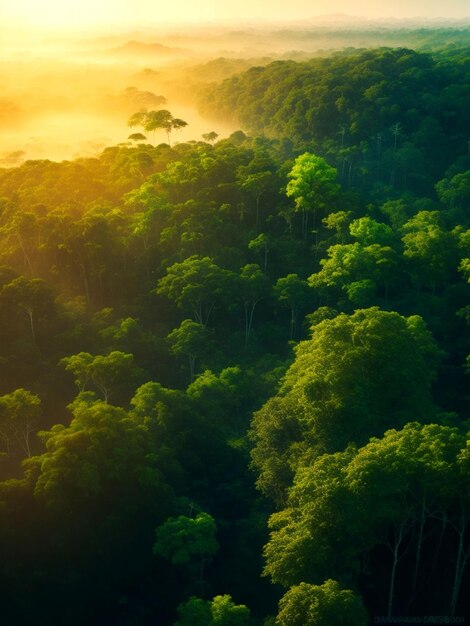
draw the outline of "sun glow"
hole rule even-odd
[[[0,0],[0,22],[2,26],[23,25],[45,30],[74,29],[109,26],[120,24],[133,25],[158,24],[164,22],[181,23],[207,21],[241,21],[259,18],[266,20],[295,20],[336,13],[359,15],[371,18],[392,16],[399,18],[420,15],[430,18],[444,15],[448,17],[462,17],[468,15],[468,0],[447,0],[444,9],[441,0],[374,0],[357,0],[351,5],[350,0],[292,0],[288,3],[283,0],[228,0],[222,2],[215,0],[174,0],[170,3],[159,0]]]
[[[16,0],[0,9],[3,18],[13,22],[43,29],[53,29],[63,27],[71,28],[75,27],[80,28],[96,25],[102,26],[106,24],[113,24],[125,21],[133,16],[138,22],[139,12],[139,6],[143,3],[138,1],[131,3],[127,0],[63,0]],[[158,17],[162,15],[161,8],[155,3],[155,12]],[[144,2],[144,6],[148,6],[148,2]]]

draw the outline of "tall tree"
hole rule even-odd
[[[310,459],[317,455],[343,449],[350,441],[362,445],[372,436],[381,435],[387,428],[403,426],[411,415],[428,419],[437,412],[431,398],[431,385],[440,356],[440,352],[421,318],[414,316],[406,318],[394,312],[381,311],[376,307],[357,311],[351,316],[342,314],[332,319],[327,319],[314,326],[312,340],[302,342],[297,346],[295,361],[287,372],[279,391],[255,416],[251,432],[254,439],[253,462],[259,473],[258,482],[264,491],[277,499],[287,486],[284,482],[303,458]],[[286,429],[281,437],[277,435],[279,427]]]
[[[339,190],[339,184],[335,182],[337,175],[336,169],[330,166],[322,157],[306,152],[298,157],[288,175],[289,181],[286,188],[286,195],[294,199],[296,211],[302,211],[302,231],[306,237],[308,229],[308,216],[312,213],[312,229],[317,228],[316,219],[317,213],[334,208],[334,203]]]
[[[165,296],[176,304],[179,308],[192,312],[196,321],[200,324],[206,325],[214,307],[222,303],[225,299],[225,306],[233,304],[233,296],[231,292],[236,285],[236,277],[233,273],[219,267],[208,257],[201,257],[194,255],[179,263],[174,264],[167,269],[167,274],[158,281],[157,293]]]
[[[18,446],[29,458],[31,455],[31,435],[38,429],[41,412],[41,402],[39,397],[24,389],[20,388],[9,394],[0,396],[0,437],[2,438],[8,455],[13,447]]]
[[[209,513],[201,512],[194,517],[180,516],[176,518],[170,518],[163,524],[156,529],[156,541],[153,549],[155,554],[160,554],[176,565],[190,564],[193,558],[197,559],[199,585],[202,587],[204,583],[204,571],[206,563],[217,551],[219,546],[216,537],[217,526],[214,519]]]
[[[115,350],[106,355],[92,355],[86,351],[61,359],[61,365],[75,376],[75,382],[80,392],[91,388],[97,390],[101,395],[105,403],[112,397],[121,400],[128,394],[133,392],[142,374],[141,370],[134,363],[134,355]]]
[[[307,281],[300,279],[297,274],[290,274],[285,277],[279,278],[274,288],[274,294],[282,304],[287,305],[290,309],[291,313],[290,326],[290,340],[295,339],[296,326],[299,312],[308,304],[312,291]]]
[[[178,356],[186,356],[189,360],[190,382],[193,382],[195,375],[195,363],[197,358],[207,352],[210,336],[207,327],[197,322],[186,319],[168,335],[167,340],[170,346],[171,352]]]
[[[269,280],[257,264],[247,264],[241,269],[240,280],[245,316],[245,345],[248,345],[249,339],[252,332],[255,309],[259,302],[269,294],[270,288]]]

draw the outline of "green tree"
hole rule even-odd
[[[374,542],[381,543],[389,549],[392,558],[388,592],[387,615],[392,618],[396,585],[400,563],[410,550],[410,540],[414,539],[415,555],[409,602],[413,601],[421,566],[421,559],[426,525],[431,521],[439,518],[443,510],[452,508],[462,484],[458,477],[457,458],[467,439],[457,429],[434,424],[424,425],[413,422],[407,424],[401,431],[389,430],[381,440],[373,439],[360,450],[347,469],[346,478],[355,497],[359,497],[369,514],[369,520],[364,526],[365,534]],[[438,542],[437,551],[442,546]]]
[[[294,199],[296,210],[303,213],[302,231],[306,236],[308,227],[308,215],[312,213],[313,219],[312,229],[316,229],[316,216],[318,212],[323,212],[333,205],[340,186],[335,182],[337,175],[336,169],[330,166],[322,157],[306,152],[298,157],[288,175],[289,181],[286,188],[286,195]]]
[[[400,273],[399,256],[391,246],[382,246],[376,243],[365,246],[358,242],[350,244],[337,244],[330,247],[327,252],[328,257],[320,261],[322,269],[308,278],[309,285],[321,291],[331,292],[339,294],[344,293],[354,306],[366,306],[374,303],[379,287],[383,288],[384,296],[388,298],[389,288],[400,281]]]
[[[329,230],[336,230],[336,235],[337,243],[344,244],[349,233],[349,227],[351,219],[351,211],[337,211],[331,213],[322,220],[323,225]]]
[[[457,240],[454,234],[442,228],[438,211],[420,211],[403,226],[404,257],[408,261],[411,278],[418,292],[422,286],[432,289],[433,294],[438,287],[445,287],[449,284],[450,276],[455,270],[458,264]]]
[[[270,399],[255,416],[251,432],[254,439],[253,462],[259,473],[258,485],[278,501],[279,495],[289,485],[284,482],[303,458],[310,459],[316,455],[343,449],[350,441],[362,445],[372,436],[378,436],[391,427],[401,427],[411,415],[428,419],[436,413],[431,396],[431,385],[440,356],[440,352],[421,318],[414,316],[406,318],[394,312],[387,312],[374,308],[356,311],[352,316],[341,314],[333,319],[327,319],[314,326],[312,339],[300,343],[296,348],[296,358],[286,375],[277,395]]]
[[[214,143],[217,139],[220,136],[214,131],[210,131],[210,132],[202,134],[202,138],[206,141],[210,143]]]
[[[131,115],[127,123],[129,127],[141,126],[144,127],[146,118],[148,111],[144,108],[140,110]]]
[[[110,511],[119,507],[123,515],[125,511],[134,511],[141,506],[147,509],[152,499],[161,516],[171,513],[170,504],[173,496],[160,467],[160,457],[149,434],[148,426],[131,417],[122,409],[82,395],[71,406],[73,418],[69,426],[57,425],[39,435],[45,445],[46,452],[27,460],[25,467],[28,478],[33,484],[35,496],[49,508],[62,512],[66,515],[85,515],[85,511],[93,510],[98,516],[104,508]]]
[[[138,142],[144,141],[148,138],[146,136],[141,133],[132,133],[132,134],[128,136],[128,139],[132,141],[137,143]]]
[[[219,595],[214,597],[211,603],[211,610],[214,626],[248,626],[250,623],[250,611],[248,607],[244,605],[236,605],[229,594],[224,595]]]
[[[157,288],[157,293],[165,296],[172,301],[181,309],[191,311],[199,324],[206,325],[214,307],[225,300],[233,303],[233,297],[231,293],[236,281],[233,273],[219,267],[208,257],[191,256],[180,263],[175,263],[167,269],[167,275],[159,280]]]
[[[210,336],[206,326],[194,321],[186,319],[168,335],[167,339],[172,353],[178,356],[186,356],[189,360],[190,382],[193,382],[195,374],[195,366],[196,358],[207,352]]]
[[[259,172],[251,173],[240,175],[240,185],[244,190],[254,197],[255,201],[255,212],[256,218],[255,222],[258,226],[260,217],[260,200],[262,195],[272,189],[275,178],[271,171],[263,171]]]
[[[240,281],[245,313],[245,345],[248,345],[249,339],[252,331],[255,309],[259,302],[269,294],[270,288],[269,280],[257,264],[248,264],[241,268],[240,277]]]
[[[397,238],[391,227],[386,224],[378,222],[367,216],[352,221],[349,227],[350,234],[363,246],[368,246],[373,244],[377,244],[381,246],[392,246],[397,243]]]
[[[274,288],[274,294],[281,303],[288,306],[291,312],[290,329],[290,340],[294,339],[296,330],[296,326],[299,312],[309,303],[311,293],[311,289],[307,281],[300,279],[297,274],[290,274],[285,277],[279,278]]]
[[[350,580],[357,577],[370,552],[377,546],[383,546],[391,555],[386,562],[390,570],[383,594],[386,599],[385,613],[392,619],[399,578],[412,576],[405,588],[400,584],[401,603],[413,604],[418,586],[425,589],[433,577],[439,578],[439,558],[443,558],[442,551],[444,532],[450,538],[456,532],[460,542],[467,521],[468,501],[462,508],[466,479],[460,460],[465,456],[468,440],[457,428],[412,422],[400,430],[388,430],[381,439],[373,438],[360,449],[349,447],[346,451],[323,455],[311,463],[298,467],[293,486],[290,491],[286,509],[273,515],[270,520],[271,536],[265,549],[266,571],[274,581],[287,586],[304,581],[314,583],[328,575]],[[462,542],[456,553],[455,585],[452,595],[452,611],[456,606],[456,600],[468,554]],[[406,556],[406,569],[402,564]]]
[[[263,269],[265,273],[267,269],[268,259],[268,255],[271,244],[270,237],[264,233],[260,233],[257,237],[251,240],[248,244],[248,249],[254,251],[258,253],[261,252],[264,258],[263,263]]]
[[[171,146],[170,139],[171,132],[176,129],[180,129],[187,126],[187,122],[178,118],[174,118],[170,111],[163,109],[156,111],[150,111],[146,113],[143,127],[146,132],[155,132],[155,130],[160,129],[164,130],[167,136],[169,145]]]
[[[178,619],[173,626],[210,626],[212,623],[212,619],[211,606],[210,602],[193,596],[187,601],[178,605]]]
[[[115,350],[106,355],[98,355],[94,356],[85,352],[63,358],[60,363],[64,368],[75,376],[75,382],[80,392],[87,390],[90,385],[100,392],[104,401],[108,402],[111,396],[122,397],[122,390],[133,391],[129,388],[136,384],[143,372],[134,364],[134,358],[132,354],[128,354]]]
[[[196,597],[192,597],[186,602],[181,604],[178,608],[178,614],[179,618],[174,626],[248,626],[251,624],[250,611],[245,605],[236,605],[233,601],[230,595],[220,595],[215,597],[210,601],[205,601]]]
[[[30,280],[22,276],[15,279],[8,284],[4,286],[0,292],[0,301],[9,308],[19,313],[26,318],[29,331],[33,345],[37,346],[38,334],[38,324],[40,321],[43,325],[47,322],[51,322],[56,316],[55,306],[53,300],[52,288],[45,281],[35,278]]]
[[[209,513],[201,512],[194,517],[180,516],[176,518],[170,518],[163,524],[156,529],[156,541],[153,548],[154,553],[162,555],[176,565],[190,564],[193,558],[197,558],[199,573],[199,583],[202,587],[204,580],[204,569],[207,562],[217,551],[219,546],[216,537],[217,527],[214,519]]]
[[[448,206],[450,209],[454,209],[454,207],[463,208],[468,205],[470,198],[470,171],[466,171],[455,174],[452,178],[445,178],[437,183],[435,186],[437,193],[442,203]]]
[[[7,395],[0,396],[0,436],[3,440],[8,455],[11,449],[15,444],[20,447],[29,458],[31,455],[30,441],[32,433],[36,431],[38,427],[41,414],[41,402],[39,397],[24,389],[20,388]]]
[[[369,622],[368,615],[360,598],[349,589],[343,589],[337,581],[329,579],[322,585],[318,586],[305,583],[293,587],[284,595],[279,604],[279,611],[276,622],[280,626],[330,626],[334,624],[338,626],[366,626]]]
[[[469,496],[470,476],[470,442],[468,436],[466,444],[459,454],[457,460],[457,465],[458,471],[454,485],[457,489],[457,493],[458,505],[455,511],[454,516],[451,520],[452,527],[457,536],[457,552],[455,558],[455,566],[450,603],[450,611],[451,615],[455,615],[467,564],[470,558],[470,550],[465,542],[470,522],[470,500]]]

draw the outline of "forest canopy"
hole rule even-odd
[[[199,86],[201,107],[212,115],[233,116],[243,127],[222,140],[214,130],[191,142],[179,142],[171,132],[184,122],[166,109],[133,111],[130,123],[147,131],[161,130],[162,144],[142,136],[103,150],[98,156],[67,161],[32,160],[0,171],[0,590],[5,623],[212,626],[276,626],[363,625],[404,616],[442,615],[464,620],[469,580],[470,397],[467,392],[470,367],[470,156],[468,146],[468,52],[457,46],[421,53],[407,48],[351,49],[306,61],[281,60],[256,66],[216,84]]]

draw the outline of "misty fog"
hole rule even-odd
[[[413,23],[389,24],[374,22],[363,24],[340,18],[313,24],[247,24],[236,26],[211,25],[188,28],[175,26],[159,30],[143,28],[129,32],[57,34],[11,33],[0,42],[0,167],[15,166],[27,159],[46,159],[59,160],[98,154],[106,146],[128,141],[129,134],[140,130],[127,127],[128,117],[140,109],[169,109],[173,115],[188,122],[188,126],[172,134],[172,141],[200,140],[203,133],[214,131],[222,138],[237,129],[233,124],[202,118],[195,105],[198,86],[211,81],[218,81],[254,65],[263,65],[280,58],[301,60],[350,47],[366,47],[382,45],[396,45],[431,48],[437,35],[440,43],[457,44],[469,31],[459,29],[459,24],[450,24],[439,30],[414,27]],[[159,143],[167,140],[163,131],[147,139]]]
[[[131,114],[143,108],[153,109],[168,108],[174,116],[188,121],[188,127],[174,134],[173,142],[200,139],[202,133],[214,130],[221,136],[228,135],[234,129],[219,122],[215,128],[209,120],[204,120],[193,107],[187,93],[183,97],[175,97],[175,89],[168,86],[168,82],[172,82],[177,68],[158,71],[154,68],[169,64],[167,59],[152,64],[152,69],[145,67],[139,59],[106,59],[73,58],[64,62],[51,57],[34,57],[28,59],[11,59],[0,62],[0,166],[12,166],[28,158],[57,160],[94,155],[106,146],[127,141],[129,134],[136,131],[126,125]],[[156,133],[155,138],[149,137],[149,142],[166,142],[165,134]]]

